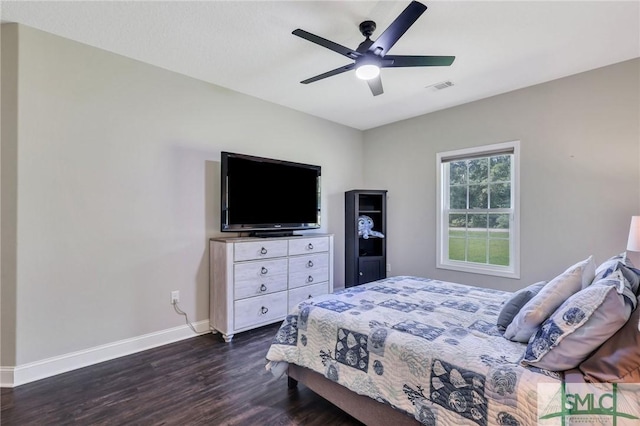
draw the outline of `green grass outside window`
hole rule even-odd
[[[487,264],[487,250],[489,250],[488,263],[494,265],[509,266],[509,234],[508,230],[489,230],[489,235],[484,231],[469,231],[462,229],[460,230],[449,230],[449,260],[456,260]],[[465,259],[465,247],[467,247],[467,256]]]

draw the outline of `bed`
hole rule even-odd
[[[416,277],[394,277],[337,292],[300,305],[283,322],[267,355],[270,369],[283,369],[282,363],[292,364],[318,373],[332,381],[402,412],[424,424],[536,424],[536,383],[557,381],[561,379],[559,374],[519,366],[524,350],[523,344],[506,340],[495,326],[502,303],[511,293]],[[294,371],[293,378],[301,373]]]
[[[402,276],[386,279],[326,295],[301,304],[289,314],[278,331],[267,355],[267,368],[277,376],[289,368],[290,385],[302,377],[313,379],[312,388],[324,389],[320,377],[376,401],[374,407],[385,405],[402,414],[398,421],[427,424],[535,424],[537,420],[537,384],[542,383],[558,383],[563,379],[560,374],[532,367],[526,368],[520,365],[526,345],[506,340],[496,326],[496,319],[503,303],[512,293],[417,277]],[[350,404],[345,395],[337,398],[347,412],[363,403]],[[329,388],[323,396],[336,394],[337,390]],[[378,413],[373,419],[382,419]]]

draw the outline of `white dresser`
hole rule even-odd
[[[210,240],[210,325],[212,332],[221,332],[225,341],[229,342],[235,333],[244,331],[283,320],[289,311],[298,303],[306,299],[333,291],[333,235],[321,234],[311,234],[303,236],[268,238],[216,238]]]

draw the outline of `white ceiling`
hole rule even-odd
[[[300,28],[353,49],[364,39],[357,27],[362,20],[374,20],[378,27],[372,38],[376,38],[410,2],[406,1],[175,1],[171,2],[137,1],[2,1],[0,11],[3,22],[16,22],[110,51],[297,110],[363,130],[633,58],[640,57],[640,1],[466,1],[423,1],[429,8],[389,52],[400,55],[453,55],[457,58],[451,67],[408,68],[389,68],[381,70],[385,94],[373,97],[366,83],[357,79],[352,71],[304,86],[299,81],[349,63],[347,58],[291,34],[294,29]],[[447,80],[455,85],[439,92],[426,87]]]

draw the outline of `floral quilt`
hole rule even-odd
[[[561,378],[558,374],[519,366],[527,345],[506,340],[496,328],[496,320],[502,303],[512,293],[496,290],[415,277],[400,276],[382,280],[311,299],[298,305],[284,320],[267,354],[267,368],[275,372],[290,362],[313,370],[359,394],[365,395],[405,412],[424,424],[488,425],[528,425],[537,423],[537,383],[557,383]]]

